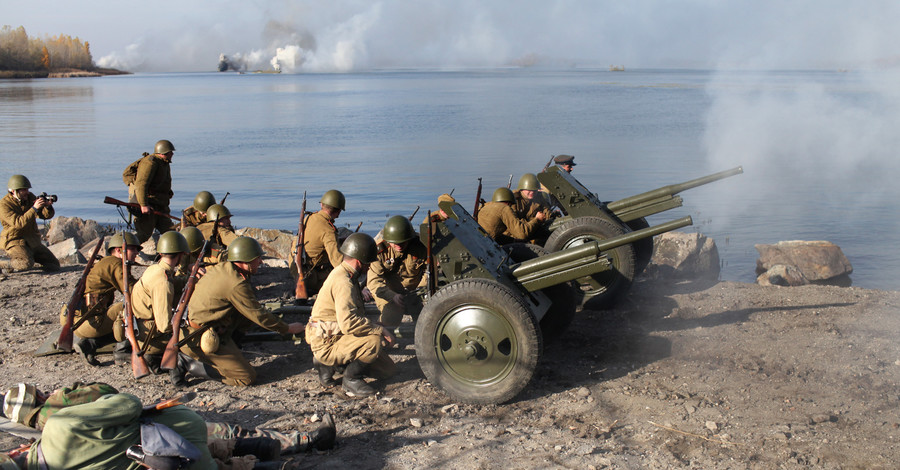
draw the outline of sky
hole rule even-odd
[[[394,67],[488,67],[530,65],[554,67],[606,67],[619,64],[629,68],[778,69],[854,69],[883,67],[898,62],[900,3],[894,0],[841,1],[831,0],[494,0],[159,0],[151,2],[130,0],[1,0],[0,25],[24,26],[30,36],[69,34],[89,43],[96,64],[137,72],[214,71],[223,53],[234,66],[253,70],[279,68],[285,72],[347,72]]]

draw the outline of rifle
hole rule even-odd
[[[477,216],[481,206],[482,183],[482,179],[480,176],[478,179],[478,186],[476,194],[476,198],[475,207],[472,214],[473,218],[477,220]]]
[[[151,374],[145,359],[139,353],[140,349],[135,336],[134,319],[130,298],[129,283],[129,274],[130,268],[127,261],[127,256],[122,256],[123,276],[123,295],[125,326],[125,334],[132,348],[131,360],[134,379],[139,379]],[[151,339],[147,336],[146,341]]]
[[[230,193],[231,192],[226,192],[226,194],[219,203],[220,205],[224,205],[224,203]]]
[[[408,220],[411,221],[412,221],[415,216],[419,210],[420,208],[421,207],[417,205],[417,206],[413,213],[409,216]]]
[[[550,159],[548,161],[545,165],[542,170],[542,172],[545,172],[553,162],[555,157],[554,155],[551,155]]]
[[[134,209],[140,211],[141,207],[140,204],[136,203],[125,202],[108,196],[106,196],[103,201],[104,203],[118,206],[122,206]],[[161,216],[168,217],[174,220],[181,222],[181,219],[170,214],[161,212],[150,208],[150,213],[156,215]]]
[[[82,275],[70,300],[67,305],[66,320],[57,342],[57,348],[69,352],[73,351],[73,327],[75,311],[78,305],[82,300],[86,285],[86,278],[96,259],[99,251],[103,244],[105,235],[101,235],[95,248],[83,271]]]
[[[361,220],[357,227],[354,231],[354,233],[359,232],[360,229],[363,223]]]
[[[193,293],[198,277],[198,273],[204,257],[200,255],[192,266],[189,277],[183,291],[172,320],[172,331],[170,340],[167,344],[159,367],[164,370],[170,370],[176,368],[179,348],[178,345],[181,325],[189,300]],[[205,252],[207,246],[210,242],[206,240],[201,250],[201,254]]]
[[[513,179],[513,175],[512,173],[509,177],[507,188],[510,189],[511,189],[511,184]]]
[[[435,264],[432,251],[433,237],[433,229],[434,223],[431,219],[431,210],[428,213],[428,237],[426,251],[426,284],[427,292],[429,296],[433,295],[436,290]]]
[[[309,298],[305,283],[305,277],[303,271],[303,256],[305,233],[304,221],[306,214],[306,208],[307,198],[305,190],[301,207],[301,213],[298,225],[298,235],[295,258],[295,263],[297,267],[298,277],[295,287],[295,298],[305,300]]]

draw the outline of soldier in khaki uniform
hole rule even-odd
[[[363,374],[367,373],[378,378],[387,378],[396,374],[396,367],[383,346],[383,340],[389,345],[395,344],[396,339],[389,329],[371,321],[365,316],[364,305],[357,278],[367,270],[369,264],[377,260],[377,246],[371,236],[363,233],[354,233],[349,236],[340,248],[344,257],[342,263],[332,271],[321,288],[314,304],[309,322],[306,327],[306,338],[313,354],[313,363],[317,369],[320,382],[325,386],[332,386],[337,383],[333,377],[336,366],[345,366],[341,387],[349,396],[369,396],[375,394],[375,390],[364,381]]]
[[[214,204],[208,208],[207,213],[208,221],[197,226],[204,238],[211,241],[211,262],[216,262],[234,240],[238,238],[231,224],[232,213],[224,205]]]
[[[180,264],[176,267],[175,274],[176,277],[187,277],[194,263],[201,254],[200,252],[205,241],[202,232],[196,227],[190,226],[179,230],[186,240],[188,245],[188,255],[183,257]],[[201,263],[200,273],[206,273]],[[211,260],[204,260],[205,263]],[[211,264],[215,264],[214,260]]]
[[[412,225],[406,217],[398,215],[388,219],[383,229],[383,241],[377,245],[378,251],[377,259],[371,263],[367,276],[367,288],[371,293],[381,314],[379,322],[391,329],[399,326],[405,313],[416,317],[422,308],[422,300],[414,293],[422,280],[426,269],[427,249],[419,239]]]
[[[320,201],[321,209],[307,217],[304,224],[304,251],[306,255],[304,266],[304,277],[308,294],[314,295],[333,269],[340,265],[343,257],[339,250],[338,233],[333,221],[338,218],[341,211],[345,210],[345,196],[338,190],[329,190],[322,197]],[[291,270],[292,276],[297,277],[296,266],[292,260]],[[296,257],[292,256],[293,261]]]
[[[431,212],[431,219],[433,222],[437,222],[446,220],[449,216],[444,210],[441,203],[446,203],[443,205],[452,205],[456,203],[456,200],[450,195],[445,193],[438,196],[438,202],[439,208],[437,211]],[[422,221],[423,224],[428,222],[428,216]]]
[[[173,195],[170,165],[175,149],[171,142],[167,140],[159,140],[155,146],[154,153],[141,159],[137,168],[134,181],[129,185],[129,201],[140,204],[140,214],[135,214],[134,224],[139,241],[144,242],[150,238],[155,228],[161,233],[175,229],[171,218],[151,213],[151,209],[166,214],[170,214],[169,201]]]
[[[529,239],[537,226],[547,218],[543,212],[537,212],[532,219],[523,220],[517,217],[511,206],[515,201],[512,191],[505,187],[501,187],[494,191],[491,202],[485,204],[478,214],[478,222],[488,235],[501,245],[517,241],[524,241]]]
[[[525,173],[520,179],[518,185],[517,190],[513,192],[516,203],[512,206],[514,214],[521,220],[531,220],[541,211],[545,218],[532,232],[528,242],[543,245],[550,234],[548,227],[551,220],[551,213],[545,195],[541,190],[541,186],[536,176],[531,173]],[[513,238],[508,230],[505,235]]]
[[[96,358],[96,349],[114,341],[125,341],[123,333],[114,334],[113,327],[123,310],[123,302],[114,303],[114,293],[124,291],[122,257],[132,263],[142,248],[134,234],[126,232],[114,234],[108,243],[108,256],[95,262],[85,280],[85,291],[83,299],[74,312],[74,321],[77,322],[85,316],[89,318],[74,330],[75,336],[74,348],[83,355],[88,364],[94,366],[100,365]],[[63,305],[60,314],[60,324],[66,324],[67,305]],[[117,363],[128,360],[128,356],[115,355]],[[134,285],[135,279],[129,275],[129,285]]]
[[[192,205],[182,211],[182,228],[193,226],[197,226],[207,221],[207,209],[216,202],[214,195],[208,191],[200,191],[195,197]]]
[[[37,261],[44,271],[56,272],[60,269],[60,262],[47,247],[43,245],[37,223],[37,217],[46,220],[52,218],[55,214],[52,198],[37,197],[29,191],[31,183],[24,175],[13,175],[8,182],[8,192],[0,201],[0,224],[3,228],[0,232],[0,244],[11,260],[3,267],[11,272],[31,269]]]
[[[183,331],[183,338],[201,328],[205,331],[187,342],[180,351],[205,364],[211,365],[222,377],[223,383],[233,386],[246,386],[255,383],[257,373],[231,337],[240,326],[251,322],[265,329],[285,335],[302,333],[303,323],[286,323],[266,310],[257,299],[249,277],[258,271],[264,252],[257,241],[249,237],[238,237],[228,247],[227,260],[208,268],[206,274],[198,281],[188,306],[189,316],[186,327]]]

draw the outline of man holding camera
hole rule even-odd
[[[9,179],[7,195],[0,200],[0,222],[2,229],[0,236],[0,243],[11,260],[3,266],[11,272],[31,269],[38,262],[44,271],[53,272],[60,270],[60,263],[54,255],[41,241],[41,235],[37,223],[37,217],[46,220],[52,218],[55,212],[52,206],[57,197],[44,194],[37,196],[30,192],[31,182],[23,175],[14,175]]]

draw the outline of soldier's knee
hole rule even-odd
[[[28,270],[34,267],[34,261],[28,258],[19,257],[15,257],[10,260],[10,266],[12,270],[17,271],[23,271]]]
[[[226,385],[240,387],[250,386],[256,382],[257,375],[254,369],[251,368],[247,370],[243,370],[238,373],[233,373],[238,371],[232,371],[228,376],[224,377],[223,381]]]

